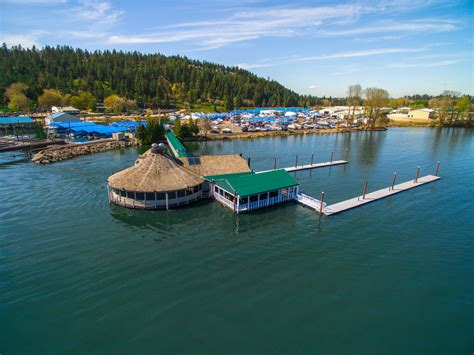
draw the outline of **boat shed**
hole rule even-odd
[[[275,205],[295,199],[299,191],[299,182],[294,178],[285,170],[280,169],[261,173],[250,172],[230,174],[203,176],[210,184],[211,193],[215,200],[234,211],[234,213],[241,213]]]

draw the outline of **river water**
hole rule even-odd
[[[461,129],[397,128],[384,132],[312,135],[203,143],[194,148],[200,153],[242,153],[250,158],[255,170],[272,169],[275,156],[279,167],[293,165],[298,154],[299,163],[308,162],[313,152],[315,162],[327,161],[332,151],[335,159],[348,158],[349,165],[296,173],[303,192],[318,197],[324,190],[328,204],[359,195],[367,178],[369,191],[389,186],[396,170],[398,183],[414,178],[418,164],[422,175],[433,174],[437,160],[441,162],[439,181],[397,195],[336,216],[320,217],[311,210],[292,203],[250,214],[235,215],[215,202],[201,202],[186,208],[166,212],[134,211],[108,205],[105,181],[110,174],[131,165],[137,156],[137,149],[107,152],[45,166],[23,163],[0,165],[0,353],[151,353],[384,353],[469,354],[474,348],[474,130]]]

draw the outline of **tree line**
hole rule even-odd
[[[349,85],[347,90],[346,105],[349,106],[349,119],[353,118],[356,107],[363,106],[370,125],[374,128],[377,121],[384,120],[383,109],[392,108],[408,107],[412,109],[428,108],[433,109],[436,118],[441,125],[454,126],[473,126],[474,101],[472,97],[468,95],[463,95],[459,92],[453,91],[444,91],[440,96],[416,95],[411,98],[407,96],[400,98],[391,98],[387,90],[380,88],[370,87],[363,90],[359,84]]]
[[[96,101],[103,101],[108,97],[114,95],[123,99],[127,105],[149,108],[161,108],[190,106],[200,103],[219,103],[227,110],[240,107],[271,106],[305,106],[317,104],[318,99],[311,96],[300,95],[286,88],[274,80],[264,79],[237,67],[229,67],[179,56],[166,56],[159,54],[143,54],[138,52],[106,51],[90,51],[63,46],[38,48],[33,47],[29,49],[16,46],[9,48],[4,43],[0,49],[0,89],[6,106],[34,109],[40,109],[48,103],[67,103],[93,110]],[[13,93],[8,90],[12,84],[17,85]]]

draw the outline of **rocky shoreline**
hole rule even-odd
[[[253,132],[245,132],[225,134],[221,133],[218,134],[214,133],[209,133],[205,139],[206,140],[216,140],[239,139],[249,139],[269,137],[291,136],[294,135],[317,134],[325,134],[342,133],[364,131],[384,131],[388,128],[382,127],[378,127],[374,128],[337,128],[320,130],[316,129],[308,130],[275,131]],[[198,139],[186,139],[189,140],[200,140]]]
[[[40,164],[46,164],[53,163],[65,160],[84,155],[92,154],[110,150],[121,149],[132,146],[136,146],[135,141],[120,141],[112,139],[103,139],[85,143],[77,143],[58,146],[51,146],[35,154],[31,161]]]

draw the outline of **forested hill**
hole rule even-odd
[[[114,94],[136,101],[140,107],[168,107],[178,104],[193,104],[201,102],[212,102],[222,100],[227,108],[245,106],[293,106],[310,104],[311,98],[299,95],[274,81],[264,79],[242,69],[193,60],[178,56],[166,56],[159,54],[143,54],[136,52],[106,51],[88,51],[64,46],[26,49],[19,47],[8,48],[4,43],[0,50],[0,89],[3,93],[10,84],[18,82],[26,84],[27,88],[26,95],[33,101],[46,89],[57,89],[64,94],[77,95],[83,92],[91,92],[97,100],[102,100],[109,95]]]

